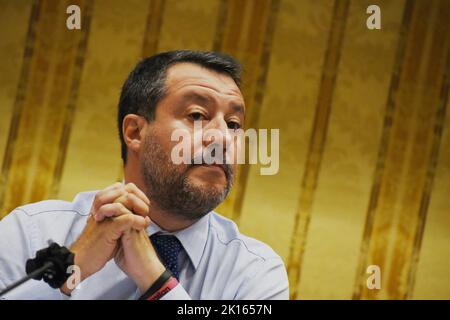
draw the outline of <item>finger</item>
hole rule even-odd
[[[127,209],[122,203],[110,203],[102,206],[96,212],[94,216],[95,221],[99,222],[104,220],[105,218],[109,218],[118,217],[122,215],[131,214],[132,216],[132,212]]]
[[[122,185],[123,186],[112,189],[108,190],[103,190],[96,194],[94,201],[93,210],[94,208],[94,214],[102,205],[115,202],[114,201],[114,200],[126,193],[124,186]]]
[[[114,249],[112,253],[111,258],[116,257],[121,258],[119,257],[123,256],[123,248],[120,242],[119,242],[115,248]]]
[[[124,231],[121,238],[121,248],[123,248],[123,246],[122,244],[127,242],[131,240],[134,233],[134,232],[138,232],[132,229],[128,229]]]
[[[150,204],[150,201],[143,191],[138,188],[134,183],[129,183],[125,185],[125,190],[129,192],[134,194],[142,200],[148,205]]]
[[[126,214],[113,218],[113,222],[110,226],[112,234],[112,240],[118,240],[122,235],[126,231],[132,229],[139,231],[147,228],[149,224],[149,219],[136,215],[130,214]]]
[[[120,182],[117,182],[105,188],[104,189],[99,191],[96,195],[100,196],[104,194],[109,192],[110,191],[118,189],[124,189],[124,184]]]
[[[115,200],[113,201],[115,202],[122,203],[123,205],[134,213],[143,216],[147,216],[149,213],[149,206],[142,200],[134,194],[132,193],[125,193]]]
[[[116,189],[121,187],[125,185],[121,182],[115,182],[114,184],[103,189],[103,191],[106,191]]]

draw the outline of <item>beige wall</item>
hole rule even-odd
[[[261,176],[257,165],[241,167],[235,189],[217,210],[236,221],[244,233],[267,242],[283,257],[289,271],[292,299],[408,299],[450,298],[450,141],[450,123],[448,95],[450,76],[450,2],[445,0],[421,1],[399,0],[382,1],[348,0],[94,0],[63,1],[0,0],[0,218],[20,204],[51,198],[72,199],[77,192],[102,188],[122,178],[115,115],[121,85],[130,70],[140,58],[157,52],[181,48],[225,51],[239,58],[245,66],[244,93],[248,108],[247,127],[280,128],[280,170],[276,176]],[[70,31],[65,28],[66,6],[76,3],[82,8],[82,31]],[[382,13],[382,29],[370,31],[366,28],[366,7],[378,3]],[[367,265],[381,266],[382,290],[368,290],[365,285]]]

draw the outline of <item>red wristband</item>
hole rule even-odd
[[[158,300],[166,294],[171,290],[177,286],[179,282],[177,280],[175,277],[171,277],[160,289],[147,299],[148,300]]]

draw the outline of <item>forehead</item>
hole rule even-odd
[[[169,67],[166,77],[166,86],[169,95],[173,93],[181,91],[200,90],[207,90],[207,91],[239,100],[243,103],[243,97],[239,88],[231,77],[203,67],[193,63],[178,63]]]

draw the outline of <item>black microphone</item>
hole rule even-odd
[[[21,285],[23,283],[31,279],[39,280],[43,280],[53,288],[58,288],[62,286],[70,275],[67,271],[70,266],[74,265],[74,254],[68,249],[54,242],[48,247],[40,250],[36,252],[36,257],[32,259],[28,259],[26,262],[26,270],[27,276],[8,287],[0,293],[1,296]]]

